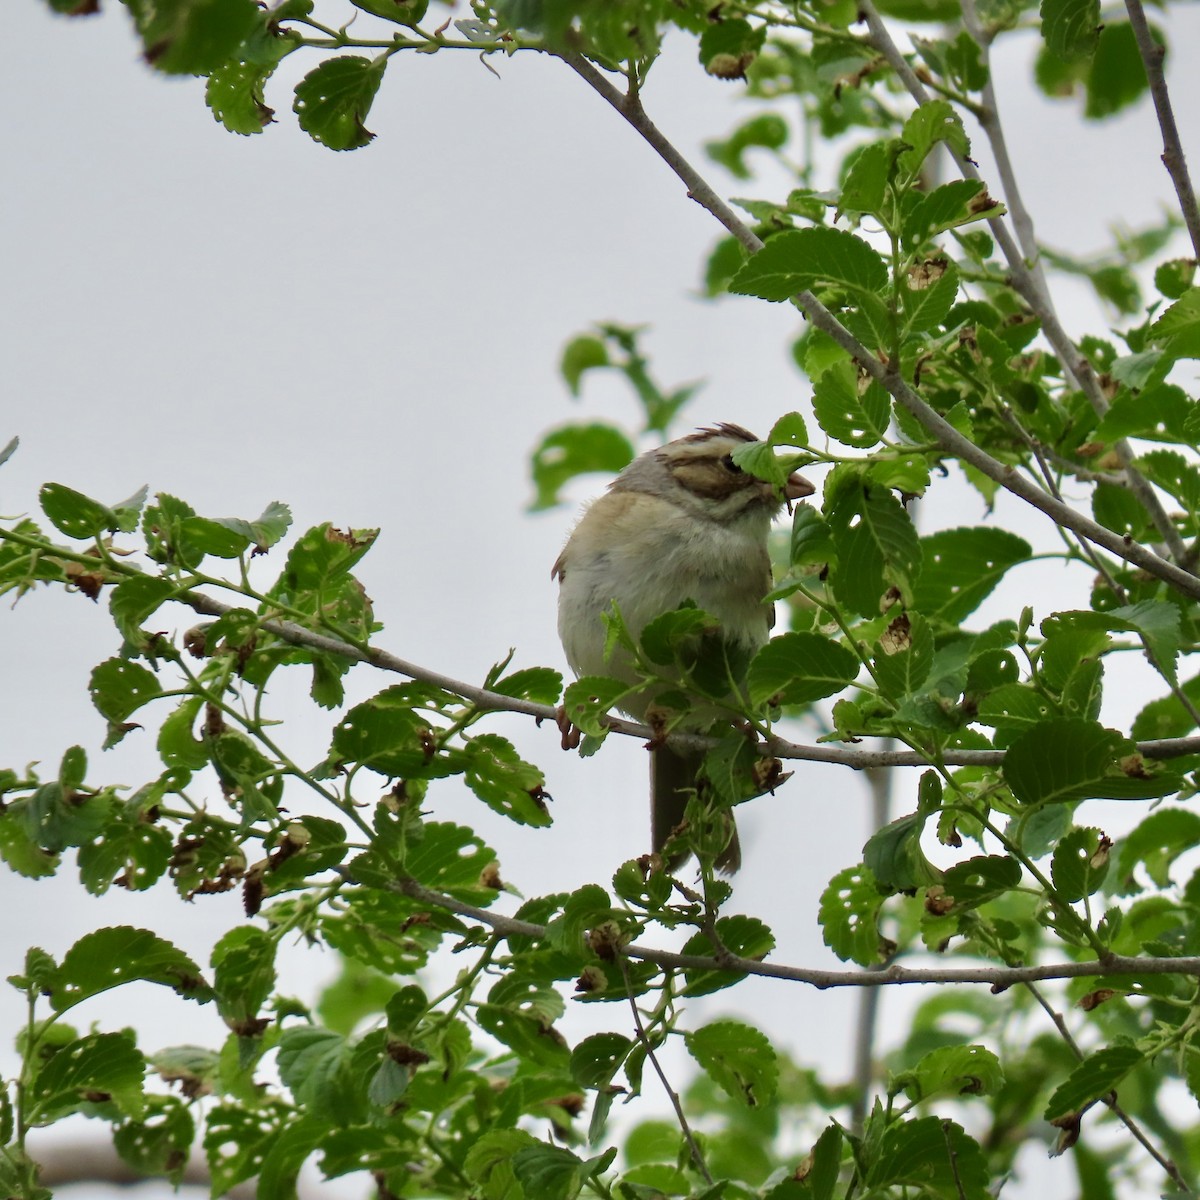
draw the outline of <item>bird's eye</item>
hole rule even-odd
[[[739,474],[743,473],[741,468],[735,463],[732,454],[727,454],[721,460],[722,465],[729,471],[734,474]]]

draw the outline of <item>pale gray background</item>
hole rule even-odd
[[[212,121],[198,81],[162,79],[143,66],[123,10],[72,23],[29,3],[9,6],[9,55],[0,79],[6,121],[0,443],[20,433],[22,449],[0,472],[0,513],[37,512],[37,486],[52,478],[111,502],[149,482],[210,515],[255,516],[272,499],[290,503],[299,529],[321,521],[384,529],[360,574],[386,627],[381,646],[473,682],[513,646],[517,665],[562,664],[548,570],[573,520],[569,509],[528,517],[527,453],[545,429],[576,416],[632,422],[634,405],[616,381],[594,377],[575,406],[555,369],[562,342],[597,319],[649,324],[656,375],[667,384],[706,378],[688,423],[730,419],[763,431],[784,411],[807,408],[808,387],[790,368],[787,347],[799,324],[791,309],[735,298],[713,306],[696,298],[703,257],[719,229],[625,124],[561,64],[532,54],[498,62],[498,81],[470,53],[396,57],[367,123],[379,139],[361,152],[334,155],[300,133],[290,112],[290,86],[319,60],[313,53],[286,60],[267,96],[280,118],[261,138],[235,138]],[[1171,197],[1149,101],[1105,126],[1082,127],[1072,103],[1046,104],[1028,83],[1029,38],[1000,58],[997,85],[1027,198],[1046,242],[1077,253],[1103,246],[1109,224],[1145,225]],[[556,824],[548,831],[515,829],[450,783],[430,793],[437,816],[474,822],[501,852],[504,877],[531,895],[608,877],[616,864],[646,848],[645,759],[637,743],[617,738],[590,762],[559,752],[556,731],[503,717],[490,722],[546,768]],[[0,766],[39,761],[48,775],[72,741],[90,749],[93,781],[141,783],[153,767],[137,736],[101,756],[102,725],[85,695],[89,669],[118,646],[104,614],[80,596],[33,595],[0,617]],[[773,926],[779,961],[833,966],[815,923],[816,900],[832,873],[858,860],[868,818],[865,782],[846,772],[802,765],[787,787],[742,809],[746,861],[734,905]],[[36,883],[0,876],[0,977],[18,969],[31,942],[57,955],[99,922],[151,925],[205,962],[215,936],[240,918],[237,894],[180,904],[167,884],[148,895],[87,898],[66,868],[61,879]],[[845,1072],[855,998],[762,982],[705,1003],[694,1019],[734,1009],[767,1028],[803,1063]],[[677,42],[652,74],[644,101],[661,128],[698,164],[702,140],[724,134],[752,110],[698,68],[691,43]],[[108,1027],[136,1018],[148,1047],[182,1041],[216,1044],[224,1032],[215,1013],[142,985],[90,1003],[76,1018]],[[1081,601],[1084,573],[1021,567],[980,620],[1032,603],[1039,617]],[[303,681],[273,691],[299,759],[315,762],[327,746],[327,725],[303,706]],[[984,520],[980,498],[954,481],[937,481],[920,515],[928,529]],[[1196,74],[1182,69],[1200,25],[1192,11],[1175,17],[1173,92],[1191,150]],[[311,999],[332,968],[325,956],[297,947],[284,966],[285,988]],[[1108,319],[1078,284],[1057,286],[1072,333],[1103,332]],[[735,183],[714,167],[706,173],[726,195],[777,195],[785,182]],[[568,1032],[621,1027],[626,1016],[593,1008],[569,1017]],[[1048,548],[1054,531],[1002,503],[998,516]],[[1110,687],[1108,716],[1125,721],[1151,693]],[[1066,1158],[1037,1172],[1043,1187],[1070,1190],[1075,1172]],[[18,994],[0,984],[0,1029],[12,1030],[24,1011]],[[351,678],[355,698],[387,684],[359,668]],[[1087,819],[1118,829],[1126,816],[1099,804]],[[919,996],[886,996],[889,1027]],[[601,487],[599,478],[574,489],[580,499]]]

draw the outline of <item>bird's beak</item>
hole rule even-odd
[[[813,494],[815,490],[814,485],[798,473],[793,473],[788,478],[784,487],[784,495],[789,502],[805,498]]]

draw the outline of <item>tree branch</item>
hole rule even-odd
[[[1200,259],[1200,212],[1192,185],[1164,74],[1165,47],[1156,41],[1151,32],[1140,0],[1126,0],[1125,5],[1138,49],[1144,65],[1164,144],[1161,159],[1173,183],[1195,256]]]
[[[327,634],[314,632],[287,620],[263,619],[259,627],[290,644],[335,655],[430,684],[463,699],[482,711],[517,713],[556,723],[559,711],[551,706],[502,694],[439,673],[378,648],[361,649]],[[912,750],[867,750],[825,745],[807,745],[773,737],[759,744],[760,753],[783,759],[821,762],[864,770],[899,767],[927,768],[930,758]],[[1166,760],[1200,753],[1200,736],[1142,741],[1135,744],[1137,751],[1149,760]],[[946,750],[939,754],[938,761],[947,766],[999,766],[1004,762],[1005,750]],[[233,608],[202,593],[190,592],[172,598],[204,616],[221,617]],[[609,714],[605,722],[613,732],[650,741],[659,736],[649,726]],[[696,734],[672,733],[666,741],[682,749],[709,749],[716,745],[715,739]]]
[[[880,382],[921,424],[946,451],[978,468],[982,473],[1044,513],[1058,525],[1064,526],[1193,598],[1200,599],[1200,579],[1135,542],[1112,532],[1057,500],[1009,466],[993,458],[950,425],[909,386],[892,367],[877,360],[809,291],[804,291],[793,298],[813,324],[827,332],[854,357],[856,363]],[[558,56],[613,106],[662,158],[687,187],[688,195],[710,212],[744,247],[755,253],[764,243],[746,226],[686,159],[678,152],[649,119],[637,98],[625,95],[590,62],[574,52],[562,51]],[[1057,346],[1066,370],[1074,370],[1082,381],[1090,380],[1099,403],[1107,407],[1089,363],[1072,345],[1054,319],[1052,309],[1040,314],[1049,337],[1052,324],[1064,348]],[[1187,552],[1180,538],[1146,481],[1134,472],[1128,474],[1130,486],[1159,526],[1155,511],[1161,513],[1183,558]],[[1036,290],[1006,227],[998,222],[999,232],[1012,251],[1014,276],[1020,275],[1028,292],[1036,297]],[[896,56],[911,77],[911,70],[896,50]],[[869,4],[863,7],[868,14],[874,11]],[[975,170],[965,162],[964,172]]]
[[[1031,218],[1025,208],[1008,155],[993,95],[991,104],[985,104],[980,120],[997,161],[1006,200],[1016,223],[1021,213],[1023,240],[1028,239],[1026,252],[1034,255],[1028,262],[1014,241],[1002,217],[988,219],[989,226],[1008,263],[1012,282],[1041,322],[1042,329],[1067,374],[1084,393],[1096,415],[1103,417],[1110,406],[1090,363],[1063,328],[1037,265],[1037,248]],[[1112,446],[1128,477],[1130,489],[1142,505],[1177,565],[1189,562],[1186,544],[1149,483],[1132,465],[1136,455],[1126,439],[1118,439]],[[858,10],[868,25],[873,46],[886,58],[918,105],[928,103],[932,99],[903,56],[871,0],[862,0]],[[962,153],[950,148],[951,155],[964,179],[983,181],[977,166]],[[983,36],[977,20],[967,23],[972,36]],[[981,52],[987,62],[987,40],[979,40]]]
[[[823,970],[775,964],[727,953],[718,957],[683,954],[630,943],[621,951],[629,958],[652,963],[670,969],[698,971],[721,970],[808,984],[820,990],[835,988],[869,988],[918,984],[987,984],[995,994],[1016,985],[1043,980],[1076,978],[1174,974],[1200,977],[1200,957],[1132,957],[1117,955],[1101,960],[1016,967],[906,968],[894,965],[878,971]],[[389,889],[422,903],[446,910],[481,923],[502,936],[521,936],[540,939],[547,935],[546,926],[488,911],[428,888],[408,876],[391,882]],[[352,882],[353,874],[343,869],[338,872]]]

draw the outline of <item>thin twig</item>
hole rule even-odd
[[[788,966],[730,954],[720,957],[685,954],[629,943],[621,951],[627,958],[653,963],[664,968],[699,972],[726,971],[808,984],[820,990],[836,988],[872,988],[918,984],[987,984],[995,994],[1017,985],[1042,980],[1172,974],[1200,977],[1200,957],[1133,957],[1114,955],[1102,960],[1070,962],[1015,967],[909,968],[893,965],[877,972],[827,970]],[[547,936],[547,926],[489,911],[428,888],[412,878],[404,877],[390,881],[387,888],[423,904],[444,909],[487,926],[503,937],[517,936],[541,939]],[[353,875],[341,867],[336,872],[353,882]]]
[[[1200,600],[1200,579],[1142,546],[1103,527],[1055,499],[1007,465],[993,458],[953,427],[908,385],[895,368],[876,359],[809,291],[803,291],[793,298],[810,320],[851,353],[858,365],[884,386],[949,453],[965,461],[1052,519],[1191,597]],[[687,187],[688,195],[709,211],[744,246],[754,253],[764,245],[652,123],[637,99],[626,96],[589,61],[576,53],[564,50],[557,55],[613,106],[666,162]],[[1095,393],[1106,406],[1091,367],[1058,326],[1064,344],[1063,355],[1064,367],[1093,382]],[[1148,497],[1139,490],[1133,473],[1129,474],[1130,485],[1159,527],[1155,511],[1163,512],[1156,497],[1142,478]],[[1019,268],[1028,288],[1030,278],[1011,236],[1001,223],[1001,229],[1015,258],[1014,276]],[[1167,516],[1173,541],[1180,541],[1181,558],[1187,555],[1177,532]],[[1050,322],[1043,318],[1043,327],[1049,335]],[[1166,541],[1168,531],[1159,529]]]
[[[1099,1098],[1105,1104],[1171,1179],[1188,1195],[1193,1194],[1193,1190],[1183,1178],[1176,1164],[1152,1144],[1140,1126],[1119,1104],[1114,1095]],[[1033,983],[1023,984],[1055,1026],[1060,1035],[1078,1060],[1082,1061],[1085,1055],[1071,1033],[1062,1015],[1054,1008]]]
[[[258,627],[290,644],[369,664],[382,670],[425,682],[456,696],[486,712],[511,712],[554,723],[559,712],[552,706],[513,697],[452,678],[377,648],[361,649],[329,635],[315,632],[289,621],[264,619]],[[900,767],[928,767],[930,758],[915,751],[855,749],[828,745],[807,745],[773,737],[759,744],[759,753],[783,759],[829,763],[861,770]],[[1157,761],[1200,754],[1200,736],[1139,741],[1135,748],[1144,758]],[[1003,765],[1005,750],[947,750],[940,753],[939,761],[949,767]],[[203,615],[219,617],[231,611],[232,607],[201,593],[191,592],[172,598]],[[609,715],[604,722],[612,732],[649,741],[662,736],[645,724]],[[717,741],[698,734],[673,733],[665,740],[680,749],[711,749]]]
[[[710,1187],[715,1183],[708,1168],[700,1147],[693,1134],[678,1094],[671,1085],[660,1063],[644,1027],[630,980],[626,958],[618,959],[630,1006],[638,1039],[662,1086],[668,1097],[696,1168]]]
[[[1043,331],[1068,376],[1083,391],[1095,413],[1102,418],[1109,409],[1108,400],[1089,361],[1062,327],[1051,299],[1040,278],[1017,245],[1002,217],[989,218],[988,224],[1008,264],[1013,284],[1040,319]],[[1177,565],[1187,562],[1186,544],[1150,484],[1132,465],[1136,456],[1127,439],[1118,439],[1112,446],[1127,475],[1130,488],[1144,508]],[[932,99],[891,37],[890,31],[870,0],[862,0],[858,10],[869,26],[872,44],[885,57],[917,104],[928,104]],[[999,169],[1008,164],[1009,175],[1001,180],[1007,194],[1011,187],[1017,209],[1028,224],[1027,234],[1036,252],[1036,240],[1001,139],[1001,152],[996,155]],[[963,178],[983,181],[974,162],[960,152],[948,147]],[[994,100],[982,117],[990,143],[1001,129]],[[981,43],[981,49],[986,55],[986,44]]]
[[[1195,256],[1200,259],[1200,212],[1190,177],[1164,74],[1165,48],[1155,40],[1148,25],[1140,0],[1125,0],[1126,10],[1145,69],[1163,140],[1164,148],[1161,159],[1173,183]]]

